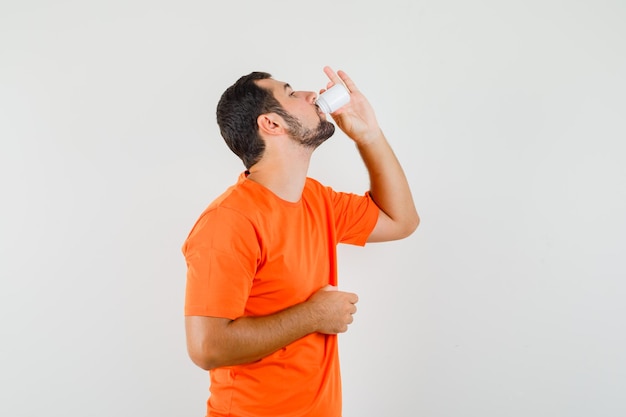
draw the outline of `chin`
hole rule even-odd
[[[320,123],[314,131],[307,132],[308,134],[303,135],[300,142],[305,146],[311,148],[316,148],[319,146],[333,135],[335,131],[335,126],[333,123],[326,121],[320,121]]]

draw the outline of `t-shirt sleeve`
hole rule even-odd
[[[243,315],[254,277],[260,252],[255,230],[247,218],[234,210],[220,207],[204,213],[196,223],[183,246],[183,252],[187,265],[187,275],[185,309],[185,316],[208,316],[235,319]]]
[[[364,246],[369,236],[373,230],[378,220],[379,213],[379,209],[372,199],[368,192],[364,195],[360,195],[348,193],[337,192],[327,187],[327,189],[331,196],[335,218],[335,224],[338,242],[343,243]]]

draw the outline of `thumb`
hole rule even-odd
[[[338,288],[336,286],[330,285],[326,285],[326,286],[322,288],[322,290],[327,291],[338,291]]]

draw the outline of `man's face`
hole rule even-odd
[[[296,141],[307,147],[316,148],[334,134],[335,128],[334,124],[326,120],[326,115],[314,104],[318,94],[313,92],[299,91],[294,91],[289,84],[271,79],[258,80],[258,85],[271,91],[276,99],[287,113],[281,115],[287,124],[288,131],[291,138]]]

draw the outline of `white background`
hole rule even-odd
[[[244,166],[224,145],[215,123],[214,108],[223,90],[245,73],[264,70],[302,90],[316,90],[325,86],[324,65],[346,70],[368,97],[409,178],[423,223],[406,241],[340,248],[340,287],[357,292],[361,299],[355,322],[341,340],[344,387],[344,416],[625,416],[626,354],[626,2],[616,1],[460,1],[198,1],[3,1],[0,6],[0,335],[0,416],[203,416],[209,377],[187,359],[182,318],[186,267],[180,249],[193,222],[210,201],[236,180]],[[337,189],[361,193],[367,189],[367,177],[353,144],[339,133],[315,154],[310,175]]]

